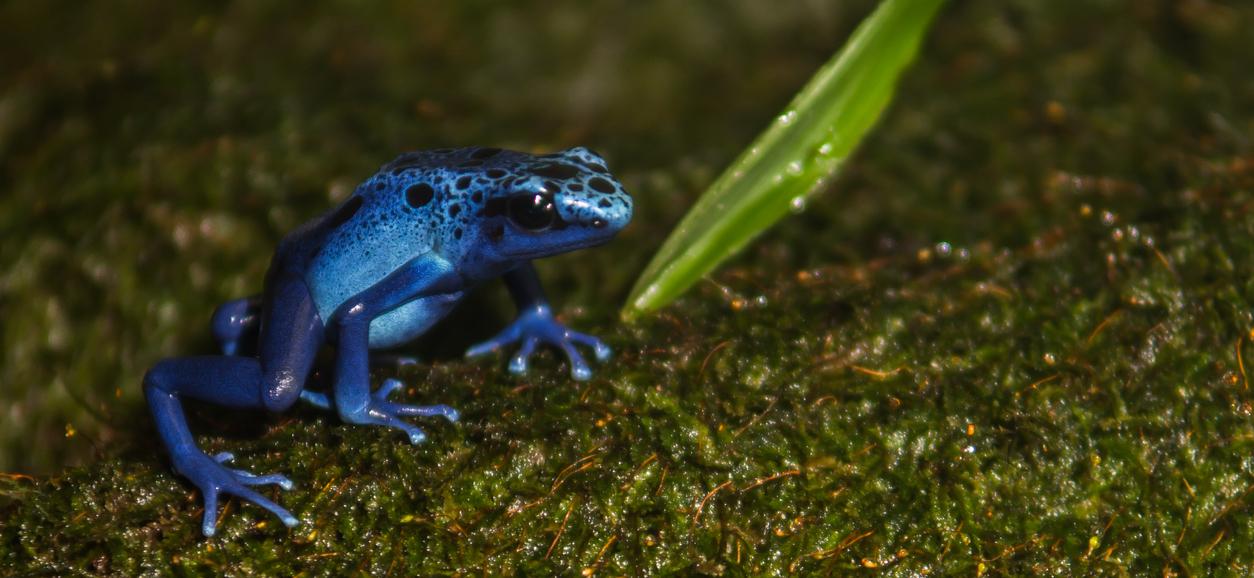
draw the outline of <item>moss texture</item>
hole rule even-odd
[[[0,310],[4,314],[0,475],[0,567],[44,574],[507,575],[793,574],[976,575],[1242,575],[1254,572],[1250,491],[1254,484],[1254,308],[1254,78],[1248,74],[1254,9],[1234,3],[973,1],[948,5],[888,116],[829,191],[675,306],[627,327],[614,318],[631,280],[693,197],[837,46],[871,5],[761,2],[391,5],[257,3],[174,7],[142,0],[118,10],[19,1],[0,8],[0,21],[25,23],[0,41],[0,264]],[[304,521],[291,532],[253,506],[230,502],[213,540],[199,538],[199,496],[167,469],[140,401],[139,375],[160,356],[210,351],[205,321],[216,302],[257,290],[272,246],[285,231],[325,208],[400,149],[490,143],[542,151],[582,143],[601,151],[637,198],[637,221],[614,245],[542,263],[541,273],[570,323],[608,338],[617,355],[586,384],[573,383],[555,354],[540,359],[527,379],[508,376],[501,361],[463,362],[457,352],[510,318],[499,289],[484,292],[413,350],[425,363],[376,374],[405,380],[410,401],[450,403],[464,412],[461,426],[428,421],[429,442],[414,448],[395,432],[346,425],[309,408],[274,418],[201,409],[194,425],[207,451],[233,450],[242,468],[289,473],[298,489],[272,494]]]

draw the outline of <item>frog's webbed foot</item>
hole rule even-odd
[[[569,329],[556,320],[547,306],[537,306],[520,314],[518,318],[493,338],[473,346],[467,350],[466,357],[475,357],[496,351],[515,343],[521,343],[519,350],[510,360],[509,369],[512,373],[523,374],[527,371],[529,360],[539,344],[547,344],[561,349],[570,361],[572,377],[577,380],[588,380],[592,374],[591,368],[576,348],[576,344],[592,348],[597,361],[606,361],[612,354],[611,348],[598,338]]]
[[[378,425],[399,429],[405,432],[414,445],[426,440],[426,434],[419,428],[401,419],[403,417],[421,417],[442,416],[452,423],[456,423],[460,417],[458,411],[447,405],[418,406],[396,403],[389,401],[390,396],[404,385],[398,379],[387,379],[379,389],[370,394],[369,400],[365,407],[355,411],[341,411],[342,418],[351,423]]]
[[[391,370],[419,364],[419,359],[415,357],[402,355],[373,355],[370,360],[372,368]],[[333,401],[331,396],[324,392],[303,389],[300,395],[301,400],[315,407],[325,410],[331,410],[333,406]]]
[[[300,521],[285,509],[253,490],[248,486],[275,484],[288,491],[295,486],[288,478],[280,474],[256,475],[246,471],[228,468],[222,465],[235,457],[226,451],[211,458],[198,450],[192,449],[175,458],[174,463],[177,471],[192,482],[201,491],[204,501],[202,532],[207,538],[215,535],[220,495],[233,495],[257,505],[274,514],[288,527],[296,526]]]

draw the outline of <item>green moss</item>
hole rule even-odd
[[[729,575],[837,574],[873,565],[887,575],[1246,574],[1254,567],[1248,489],[1254,476],[1254,413],[1248,381],[1254,313],[1254,81],[1248,76],[1250,8],[1205,4],[969,2],[949,6],[889,115],[831,190],[673,307],[628,327],[614,321],[622,296],[654,247],[690,200],[785,101],[867,10],[866,4],[830,11],[749,3],[526,6],[407,7],[292,7],[268,1],[196,14],[140,2],[126,24],[45,3],[7,5],[0,19],[30,24],[0,40],[7,74],[0,95],[0,253],[4,326],[0,390],[8,411],[0,432],[0,465],[36,477],[0,476],[0,566],[56,574],[261,574],[498,575],[707,573]],[[241,468],[288,473],[299,487],[274,495],[304,522],[290,532],[254,507],[230,501],[213,540],[198,537],[200,499],[162,460],[138,394],[139,375],[160,356],[211,350],[203,323],[215,302],[256,290],[276,238],[326,206],[398,149],[480,142],[544,149],[586,143],[606,154],[638,199],[637,221],[616,244],[545,263],[541,271],[569,322],[609,338],[617,354],[588,384],[572,383],[555,355],[543,358],[527,379],[512,378],[499,361],[463,362],[459,350],[497,328],[510,314],[496,293],[484,295],[416,350],[427,362],[376,376],[402,378],[410,401],[450,403],[464,412],[461,426],[427,422],[429,442],[412,447],[396,432],[347,425],[312,409],[274,418],[198,410],[194,426],[207,451],[235,451]],[[262,36],[285,50],[255,51]]]

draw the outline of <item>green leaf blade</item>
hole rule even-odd
[[[674,230],[636,283],[621,314],[628,319],[668,304],[757,235],[789,213],[834,174],[889,104],[900,74],[911,64],[931,21],[944,0],[885,0],[858,28],[839,52],[816,73],[775,121],[718,177]]]

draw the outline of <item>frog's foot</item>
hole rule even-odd
[[[285,509],[253,490],[248,486],[275,484],[288,491],[294,487],[289,479],[279,474],[256,475],[242,470],[231,469],[221,465],[235,458],[230,452],[220,453],[211,458],[198,450],[192,448],[173,458],[176,470],[191,481],[201,492],[204,499],[204,511],[202,529],[204,536],[211,537],[216,533],[219,495],[233,495],[262,507],[277,516],[288,527],[296,526],[300,521]]]
[[[419,364],[419,359],[411,356],[397,355],[375,355],[370,358],[371,368],[395,369]],[[333,399],[326,393],[304,389],[299,396],[301,400],[311,405],[324,410],[331,410],[333,406]]]
[[[592,374],[590,367],[574,345],[579,344],[592,348],[598,361],[606,361],[611,355],[611,349],[598,338],[572,330],[557,322],[548,306],[538,306],[521,314],[518,318],[493,338],[473,346],[466,353],[466,357],[474,357],[493,352],[515,343],[521,343],[519,350],[510,360],[509,369],[512,373],[523,374],[527,371],[529,360],[538,345],[547,344],[561,349],[570,361],[572,377],[577,380],[588,380]]]
[[[379,425],[400,429],[407,434],[412,444],[419,444],[426,439],[425,433],[419,428],[399,418],[402,417],[421,417],[442,416],[452,423],[456,423],[460,417],[458,411],[447,405],[418,406],[396,403],[389,401],[390,396],[404,385],[398,379],[387,379],[379,389],[372,393],[366,407],[356,412],[341,412],[342,418],[351,423]]]

